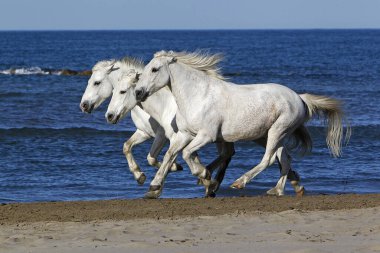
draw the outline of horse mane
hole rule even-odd
[[[127,56],[124,57],[118,60],[113,59],[107,60],[103,60],[96,63],[92,69],[93,72],[98,70],[110,68],[113,64],[117,63],[117,62],[121,64],[121,66],[126,68],[129,69],[134,69],[139,72],[143,72],[141,71],[143,70],[145,65],[144,65],[143,61],[137,58],[134,58]]]
[[[190,52],[182,51],[183,52],[166,51],[162,50],[154,54],[154,58],[159,57],[175,57],[177,61],[187,65],[195,69],[202,71],[208,75],[215,78],[222,80],[226,80],[226,78],[222,75],[220,67],[218,65],[223,59],[222,54],[211,54],[204,51],[198,50],[194,52]]]
[[[129,68],[130,69],[132,68],[136,70],[136,71],[141,73],[145,66],[144,62],[140,59],[138,58],[134,58],[127,56],[124,57],[117,62],[119,62],[125,67]]]
[[[112,64],[115,63],[116,60],[112,59],[108,60],[103,60],[96,63],[92,69],[92,72],[103,69],[111,67]]]

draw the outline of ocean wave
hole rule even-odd
[[[83,76],[87,76],[91,75],[92,72],[89,70],[85,70],[81,71],[68,69],[54,69],[35,67],[30,67],[28,68],[11,68],[3,70],[0,70],[0,74],[7,75],[58,75],[71,76],[78,75]]]
[[[128,129],[123,130],[117,129],[103,129],[87,127],[66,127],[60,128],[50,127],[20,127],[18,128],[0,128],[0,136],[17,136],[21,135],[24,136],[33,135],[37,136],[58,135],[120,135],[118,134],[126,135],[130,135],[134,133],[134,130]],[[357,138],[368,138],[372,140],[376,140],[380,139],[380,131],[378,131],[380,125],[366,125],[364,126],[352,126],[352,137]],[[327,128],[324,126],[307,126],[307,128],[310,132],[312,136],[324,136]]]
[[[40,136],[64,134],[67,135],[78,135],[111,134],[133,134],[133,131],[127,130],[109,130],[99,129],[87,127],[79,127],[57,128],[31,127],[21,127],[19,128],[0,128],[0,136],[10,136],[21,135],[25,136],[30,135]]]

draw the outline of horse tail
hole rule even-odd
[[[351,129],[349,125],[346,120],[342,107],[341,101],[325,96],[321,96],[309,94],[301,94],[300,96],[306,105],[307,109],[308,116],[308,120],[312,118],[315,114],[320,117],[324,117],[328,124],[328,128],[327,132],[326,141],[327,145],[331,152],[334,157],[338,157],[341,155],[341,151],[343,135],[344,131],[343,126],[343,122],[347,123],[346,124],[346,132],[345,139],[347,143],[349,139],[351,134]]]

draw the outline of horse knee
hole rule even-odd
[[[182,153],[183,159],[186,161],[190,159],[191,154],[188,150],[184,149]]]
[[[157,160],[156,158],[152,157],[150,153],[147,155],[147,160],[149,165],[154,166],[156,164]]]
[[[123,146],[123,153],[126,154],[130,153],[132,148],[132,146],[130,142],[128,141],[126,141]]]
[[[191,170],[191,174],[196,177],[203,178],[205,178],[207,173],[207,171],[206,170],[202,170],[198,168],[194,168],[194,170]]]

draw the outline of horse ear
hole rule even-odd
[[[169,64],[177,62],[177,58],[175,57],[171,57],[169,60],[168,64],[169,62]]]
[[[116,67],[114,66],[115,64],[116,63],[112,64],[111,66],[107,72],[107,74],[109,74],[114,71],[120,69],[120,67]]]

